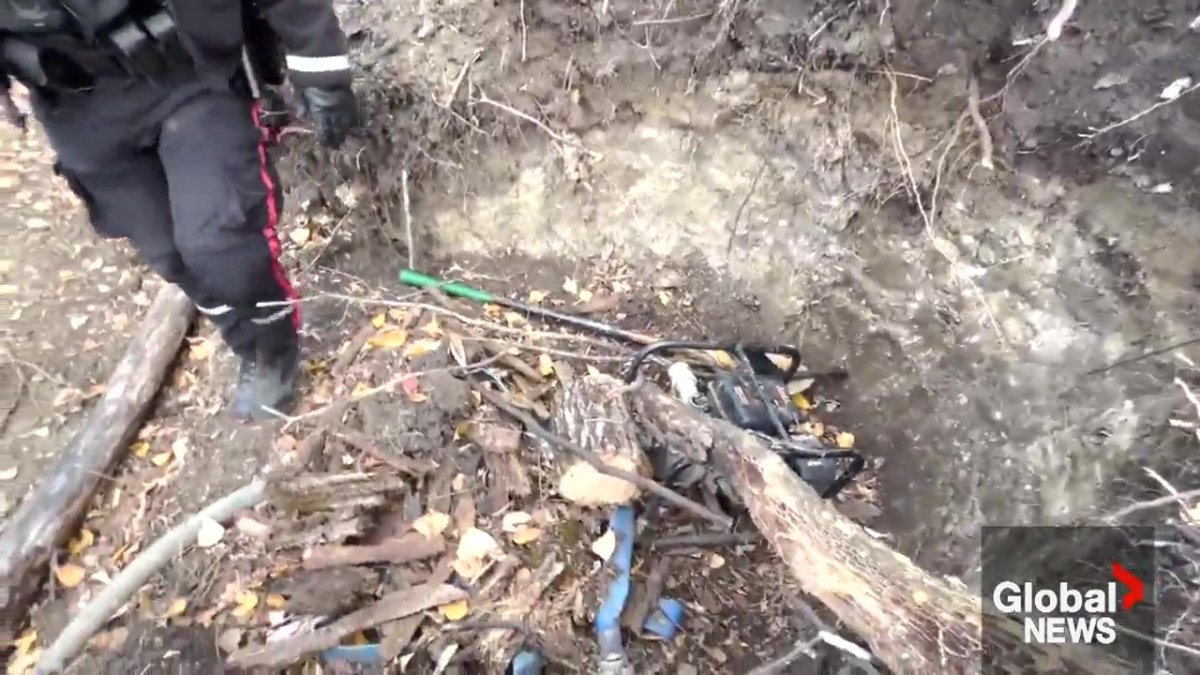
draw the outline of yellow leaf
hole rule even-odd
[[[593,292],[587,289],[580,289],[580,290],[577,296],[579,301],[583,303],[590,301],[593,297]]]
[[[407,340],[407,331],[394,327],[391,327],[380,330],[368,339],[367,343],[370,347],[380,349],[394,349],[403,345]]]
[[[593,376],[600,375],[601,371],[594,366],[589,363],[586,368],[589,375]]]
[[[37,641],[38,635],[37,631],[32,629],[28,629],[19,636],[13,643],[18,654],[26,654],[33,650],[33,648]]]
[[[489,303],[483,305],[483,309],[486,315],[493,318],[499,318],[503,313],[503,309],[497,305]]]
[[[283,595],[275,593],[277,594],[270,594],[266,596],[265,601],[268,608],[277,610],[283,608],[286,604],[286,599]]]
[[[800,393],[796,393],[791,396],[792,403],[800,410],[808,410],[812,408],[812,404],[804,394]]]
[[[10,284],[6,284],[4,285],[0,285],[0,295],[8,296],[9,295],[15,295],[18,291],[18,286]]]
[[[455,427],[454,436],[455,441],[465,438],[470,429],[470,424],[465,421],[460,423]]]
[[[526,319],[520,314],[513,311],[503,313],[503,318],[506,323],[511,326],[517,326],[527,323]]]
[[[709,564],[710,569],[719,569],[723,567],[726,563],[725,559],[721,556],[714,553],[709,559],[708,566]]]
[[[405,348],[402,355],[406,358],[416,358],[428,353],[435,351],[441,346],[441,340],[418,340]]]
[[[428,401],[429,399],[428,395],[420,392],[415,392],[406,396],[412,402],[416,403],[420,403]]]
[[[177,598],[171,602],[171,603],[166,611],[164,618],[171,619],[182,615],[186,610],[188,606],[188,601],[184,598]]]
[[[836,437],[835,441],[838,448],[843,449],[849,449],[854,447],[855,439],[854,434],[847,432],[839,432]]]
[[[351,646],[361,646],[369,643],[369,640],[363,631],[358,631],[348,638],[345,643]]]
[[[379,329],[383,327],[387,320],[387,314],[382,312],[371,318],[371,324],[374,328]]]
[[[366,382],[358,382],[354,387],[351,393],[351,398],[358,398],[367,395],[371,388]]]
[[[824,436],[825,428],[823,424],[819,422],[813,422],[811,421],[804,424],[801,429],[802,432],[818,438]]]
[[[202,361],[207,359],[213,354],[215,346],[213,343],[215,341],[208,339],[203,339],[191,345],[188,354],[188,358],[193,361]]]
[[[387,315],[395,322],[402,323],[406,320],[408,315],[406,311],[396,308],[388,309]]]
[[[710,352],[717,364],[724,368],[732,369],[736,367],[736,362],[728,352],[722,351],[715,351]]]
[[[77,537],[71,539],[68,543],[68,549],[71,554],[77,556],[93,544],[95,539],[94,534],[88,529],[84,528],[79,533]]]
[[[40,659],[41,655],[41,649],[22,654],[19,654],[9,660],[6,669],[6,675],[25,675],[32,672]]]
[[[538,540],[542,533],[539,528],[526,525],[523,525],[518,527],[511,537],[513,543],[517,545],[525,545]]]
[[[86,573],[83,567],[72,563],[68,563],[55,568],[55,575],[59,583],[66,588],[74,588],[80,585],[85,577]]]
[[[552,358],[547,354],[544,353],[539,355],[538,362],[538,372],[544,376],[548,377],[554,374],[554,364]]]
[[[672,301],[671,295],[666,291],[660,291],[658,294],[658,298],[660,302],[663,306],[670,306]]]
[[[455,602],[444,605],[438,607],[439,612],[449,621],[458,621],[466,617],[469,611],[469,605],[467,599],[463,599]]]
[[[545,291],[534,290],[529,293],[528,300],[529,304],[537,305],[543,302],[546,298],[548,294]]]
[[[578,284],[572,277],[567,277],[564,281],[562,288],[565,292],[573,296],[578,294],[579,290]]]
[[[289,236],[294,243],[298,245],[302,245],[309,241],[312,233],[306,228],[302,227],[298,227],[290,231]]]
[[[435,511],[431,511],[413,521],[412,529],[430,539],[439,538],[449,525],[451,520],[449,515]]]
[[[241,619],[246,619],[252,616],[258,605],[258,595],[253,591],[243,591],[238,594],[235,599],[236,606],[231,613]]]
[[[144,458],[148,455],[150,445],[148,441],[143,440],[136,442],[130,446],[130,450],[133,455],[139,459]]]
[[[173,453],[169,450],[164,452],[158,453],[152,456],[150,460],[153,465],[157,467],[162,467],[169,463],[173,457]]]
[[[431,320],[420,329],[422,332],[431,337],[440,337],[443,333],[443,331],[436,315]]]

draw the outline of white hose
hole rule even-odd
[[[96,598],[74,617],[50,647],[41,656],[35,672],[40,675],[63,672],[67,663],[85,646],[87,642],[137,591],[149,578],[181,553],[183,549],[195,541],[202,523],[209,519],[219,522],[228,521],[236,512],[256,505],[264,499],[264,483],[259,479],[215,502],[170,530],[131,562],[98,594]]]

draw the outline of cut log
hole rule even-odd
[[[22,504],[0,536],[0,643],[11,642],[42,582],[52,553],[75,533],[99,484],[125,453],[172,364],[194,316],[195,308],[180,289],[169,285],[159,292],[106,386],[105,393],[54,464]]]
[[[595,455],[608,466],[650,477],[652,472],[650,463],[642,451],[628,406],[621,395],[622,383],[602,373],[576,378],[563,386],[557,398],[553,419],[553,431]],[[556,451],[554,457],[558,472],[557,490],[563,498],[585,506],[617,505],[627,503],[637,498],[640,493],[638,487],[627,481],[603,474],[581,457]]]
[[[723,421],[693,410],[648,384],[627,394],[640,424],[655,439],[691,456],[705,456],[729,479],[755,524],[792,571],[803,590],[832,610],[846,626],[868,643],[875,656],[897,673],[978,673],[982,664],[1001,667],[988,672],[1040,672],[1107,673],[1128,672],[1128,665],[1086,649],[1024,645],[1020,625],[1009,619],[982,613],[981,598],[967,589],[925,572],[908,558],[875,539],[821,498],[758,438]]]
[[[408,563],[436,556],[444,552],[446,544],[442,538],[430,539],[416,532],[375,545],[325,545],[313,547],[309,555],[303,562],[303,568],[313,570],[346,565],[357,565],[381,562],[396,564]]]

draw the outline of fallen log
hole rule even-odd
[[[971,591],[923,571],[908,558],[873,538],[821,498],[757,437],[680,403],[649,383],[626,394],[639,424],[656,440],[690,456],[708,457],[714,467],[729,479],[759,530],[793,572],[802,589],[831,610],[845,625],[867,643],[876,657],[897,673],[978,673],[982,664],[1001,668],[990,672],[1040,672],[1107,673],[1127,672],[1127,665],[1088,650],[1023,644],[1021,626],[1010,619],[983,613],[981,599]]]
[[[10,642],[24,620],[27,608],[41,586],[52,552],[75,534],[100,482],[123,455],[149,409],[194,317],[194,307],[181,290],[174,286],[166,286],[158,294],[105,387],[105,393],[54,464],[23,503],[0,536],[0,644]]]
[[[620,393],[620,383],[609,375],[596,374],[575,378],[562,387],[555,403],[552,425],[554,432],[588,451],[609,467],[638,474],[650,478],[651,467],[639,444],[628,407]],[[586,506],[618,505],[628,503],[638,497],[640,489],[632,483],[603,473],[582,457],[553,448],[555,462],[558,472],[557,491],[565,499]]]

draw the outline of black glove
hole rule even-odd
[[[352,89],[346,85],[341,87],[305,87],[300,91],[303,110],[313,121],[316,134],[321,143],[331,148],[336,148],[342,145],[348,133],[359,125],[359,109],[357,99]]]

